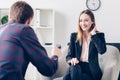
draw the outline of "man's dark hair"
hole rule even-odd
[[[29,4],[24,1],[18,1],[16,2],[11,6],[10,11],[10,15],[9,15],[11,19],[19,23],[23,23],[23,25],[26,21],[28,19],[33,17],[34,13],[32,8]]]

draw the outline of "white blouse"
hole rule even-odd
[[[89,51],[89,47],[90,39],[87,43],[87,39],[86,41],[84,37],[83,38],[82,51],[80,59],[80,61],[84,62],[88,62],[88,56],[89,52],[87,51]]]

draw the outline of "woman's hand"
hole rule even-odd
[[[92,35],[96,34],[97,29],[96,26],[95,26],[90,33]]]
[[[67,62],[72,64],[70,65],[75,65],[79,63],[80,62],[76,59],[78,58],[73,58]]]

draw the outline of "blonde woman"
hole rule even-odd
[[[69,46],[68,55],[66,56],[66,60],[69,65],[68,71],[67,72],[63,79],[64,80],[101,80],[102,74],[102,73],[99,66],[98,59],[98,53],[103,54],[106,50],[106,44],[104,36],[104,33],[101,32],[96,29],[94,14],[93,15],[92,11],[88,10],[83,10],[85,11],[82,11],[79,17],[78,24],[78,32],[74,33],[71,34],[70,44]]]

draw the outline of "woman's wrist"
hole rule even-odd
[[[92,31],[91,34],[91,35],[95,35],[96,33],[96,31]]]

